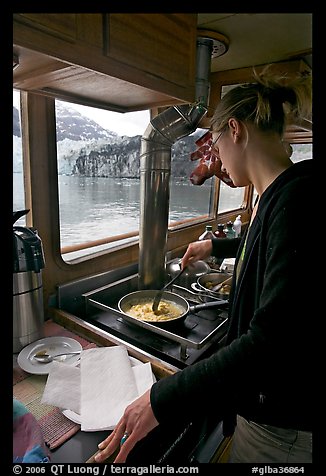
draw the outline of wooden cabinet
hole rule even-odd
[[[112,58],[139,70],[149,76],[159,78],[179,86],[187,88],[193,84],[195,76],[195,65],[194,60],[196,53],[196,19],[194,15],[180,14],[113,14],[107,16],[107,55]]]
[[[142,109],[182,102],[193,102],[195,98],[195,84],[197,21],[197,14],[71,14],[14,14],[14,26],[13,33],[14,53],[19,61],[19,66],[14,69],[14,87],[37,92],[90,105],[97,105],[112,109],[124,111]]]

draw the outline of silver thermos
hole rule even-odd
[[[42,242],[35,229],[21,226],[14,226],[13,229],[13,353],[17,353],[25,346],[43,337],[44,314],[43,301],[42,270],[45,264]],[[22,216],[26,214],[29,210],[14,211],[14,223]]]

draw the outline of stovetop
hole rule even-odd
[[[135,323],[135,319],[130,318],[119,311],[117,304],[120,298],[137,289],[138,275],[134,275],[111,284],[84,294],[86,311],[84,319],[124,341],[181,369],[215,352],[221,345],[226,332],[227,324],[227,309],[207,309],[189,313],[184,320],[164,328],[140,320]],[[203,302],[203,297],[185,288],[174,285],[171,291],[187,299],[190,305]]]

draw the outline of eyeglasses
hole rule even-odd
[[[219,151],[216,151],[216,145],[218,141],[221,137],[225,130],[224,128],[219,134],[216,139],[212,142],[211,147],[210,146],[211,151],[214,150],[217,152]]]

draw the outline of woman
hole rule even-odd
[[[307,325],[307,310],[300,300],[298,284],[307,255],[307,239],[300,231],[300,222],[312,214],[303,195],[307,190],[313,194],[314,159],[293,164],[282,142],[288,112],[303,118],[311,106],[310,81],[305,75],[285,85],[280,79],[263,74],[255,77],[255,82],[232,88],[219,102],[212,120],[213,151],[236,186],[243,187],[253,183],[259,198],[254,208],[249,226],[239,245],[239,240],[215,240],[191,243],[183,257],[183,266],[212,254],[217,257],[237,256],[229,308],[229,327],[226,345],[212,356],[154,384],[152,388],[128,407],[112,434],[99,445],[100,451],[96,458],[97,462],[103,461],[119,447],[121,438],[123,443],[115,460],[122,463],[136,443],[162,422],[185,420],[196,416],[196,410],[206,408],[209,415],[222,410],[225,427],[234,431],[230,462],[253,463],[303,463],[312,461],[312,413],[313,405],[312,350],[308,347],[312,341],[312,327]]]

